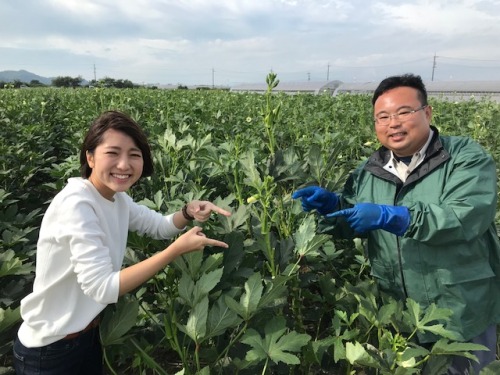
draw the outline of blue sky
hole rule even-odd
[[[445,81],[476,80],[500,80],[500,0],[382,0],[378,1],[356,0],[47,0],[1,0],[0,5],[0,70],[26,70],[45,77],[64,76],[80,76],[87,80],[103,78],[128,79],[136,83],[230,85],[241,83],[263,83],[268,72],[273,70],[283,82],[340,80],[346,82],[379,81],[389,75],[411,72],[419,74],[426,80]]]

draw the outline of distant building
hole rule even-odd
[[[500,81],[430,81],[425,83],[428,92],[428,96],[453,101],[471,100],[470,99],[480,100],[484,98],[500,102]],[[337,80],[326,82],[314,82],[310,81],[302,82],[280,82],[273,92],[283,92],[289,94],[305,93],[338,95],[343,94],[372,94],[380,82],[345,83]],[[230,92],[246,92],[265,93],[268,86],[264,83],[255,83],[251,84],[241,84],[230,87]]]
[[[280,82],[277,87],[273,89],[273,92],[283,92],[288,94],[309,93],[317,95],[320,94],[327,94],[332,95],[337,87],[343,82],[336,80],[335,81],[321,82],[312,81],[298,82]],[[263,83],[257,83],[253,84],[242,84],[231,87],[230,92],[248,92],[265,93],[267,90],[267,84]]]
[[[429,97],[439,98],[451,101],[458,101],[474,99],[479,100],[486,98],[495,101],[500,102],[500,81],[430,81],[425,83],[424,81]],[[363,83],[342,83],[335,91],[333,95],[346,94],[372,94],[378,85],[378,82],[367,82]]]

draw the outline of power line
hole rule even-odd
[[[500,59],[482,59],[464,58],[453,57],[441,56],[437,56],[440,58],[456,60],[472,61],[485,62],[500,62]]]

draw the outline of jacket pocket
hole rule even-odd
[[[460,330],[464,329],[468,326],[476,325],[477,321],[482,319],[489,313],[491,304],[493,279],[495,275],[489,263],[485,261],[481,261],[471,264],[465,265],[461,267],[456,266],[449,269],[441,269],[437,270],[441,290],[439,292],[440,296],[438,302],[439,306],[451,309],[453,313],[452,319]]]
[[[481,261],[465,265],[461,267],[455,266],[449,269],[438,269],[437,273],[440,280],[443,285],[452,285],[482,280],[496,276],[490,265],[487,261],[482,261]]]

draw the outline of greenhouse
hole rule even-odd
[[[453,101],[474,99],[479,100],[483,98],[487,98],[495,101],[500,102],[500,81],[428,81],[423,83],[425,83],[429,97],[434,97]],[[366,82],[364,83],[343,83],[338,86],[332,95],[345,94],[372,94],[379,82]]]
[[[500,102],[500,81],[428,81],[423,83],[425,83],[429,97],[439,98],[453,101],[474,99],[478,100],[485,98]],[[324,82],[326,81],[317,82],[310,81],[302,82],[282,82],[272,91],[279,92],[283,92],[288,94],[309,93],[317,95],[326,93],[331,95],[348,94],[372,94],[380,82],[369,82],[345,83],[338,80]],[[229,89],[233,92],[250,92],[265,93],[268,86],[264,83],[249,83],[234,86]]]
[[[336,80],[332,81],[316,81],[294,82],[280,82],[278,86],[272,91],[279,92],[283,92],[289,94],[307,93],[316,94],[333,94],[335,90],[343,82]],[[267,90],[267,85],[264,83],[257,83],[253,84],[242,84],[231,87],[230,91],[235,92],[254,92],[265,93]]]

